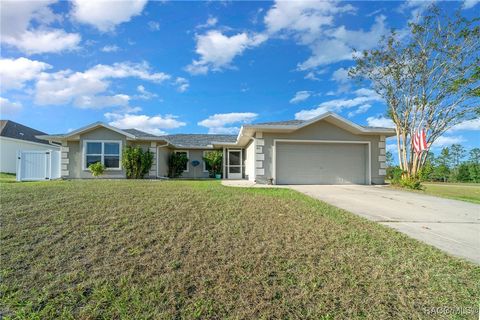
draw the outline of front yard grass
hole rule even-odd
[[[426,183],[422,183],[425,187],[424,193],[428,194],[448,198],[465,201],[471,202],[475,203],[480,204],[480,184],[468,183]]]
[[[471,313],[448,316],[454,318],[478,318],[480,268],[392,230],[288,189],[248,189],[223,187],[216,181],[174,181],[92,180],[88,181],[61,181],[1,184],[1,256],[0,309],[5,318],[38,319],[62,318],[91,319],[101,318],[206,319],[277,319],[281,318],[324,319],[412,319],[433,317],[428,312],[434,307],[466,307]]]

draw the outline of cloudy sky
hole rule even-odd
[[[392,28],[402,29],[425,8],[425,2],[327,2],[241,2],[229,1],[189,2],[150,2],[138,0],[128,2],[88,1],[79,0],[68,2],[51,0],[30,2],[20,1],[1,1],[1,49],[0,69],[1,83],[0,102],[2,119],[10,119],[49,133],[67,132],[95,121],[103,121],[122,128],[135,128],[158,134],[169,133],[236,133],[243,123],[292,119],[307,119],[328,111],[333,111],[360,124],[378,126],[388,126],[384,102],[365,84],[359,85],[348,79],[346,69],[352,65],[352,48],[360,50],[373,48],[383,34]],[[480,146],[479,132],[480,124],[478,119],[458,127],[441,138],[437,146],[459,142],[469,147]],[[478,0],[467,0],[463,2],[444,2],[440,4],[451,12],[458,7],[466,17],[473,17],[479,10]]]

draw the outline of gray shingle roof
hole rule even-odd
[[[273,125],[288,125],[295,126],[300,125],[308,121],[306,120],[286,120],[282,121],[271,122],[257,123],[253,124],[256,125],[266,125],[264,126]],[[381,127],[367,126],[359,125],[362,127],[366,129],[389,129],[391,128]]]
[[[297,125],[301,124],[305,122],[305,120],[286,120],[284,121],[268,122],[260,123],[256,123],[253,125]]]
[[[38,139],[34,136],[39,135],[46,135],[46,133],[23,125],[10,120],[0,120],[0,136],[5,137],[22,140],[45,144],[49,145],[49,141]]]
[[[209,134],[175,134],[171,135],[159,136],[163,138],[172,144],[178,147],[207,147],[212,145],[212,142],[229,142],[231,143],[236,142],[237,135],[231,135]]]
[[[124,131],[133,135],[140,138],[145,137],[149,137],[147,138],[153,137],[155,138],[159,136],[155,135],[136,129],[122,129],[122,131]]]

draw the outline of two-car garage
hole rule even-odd
[[[370,146],[369,142],[357,141],[294,141],[280,140],[275,142],[275,155],[274,160],[275,166],[276,184],[370,184]]]

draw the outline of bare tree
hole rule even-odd
[[[432,5],[418,22],[409,23],[408,33],[393,31],[381,40],[377,49],[357,53],[355,60],[357,65],[350,70],[350,76],[358,79],[371,81],[374,89],[385,101],[388,107],[387,113],[394,123],[396,132],[399,165],[407,176],[416,176],[420,168],[424,165],[428,152],[415,154],[411,138],[417,129],[424,127],[427,133],[427,142],[429,146],[447,130],[460,123],[480,117],[480,30],[478,18],[469,20],[461,16],[459,11],[452,17],[443,14],[438,7]]]

